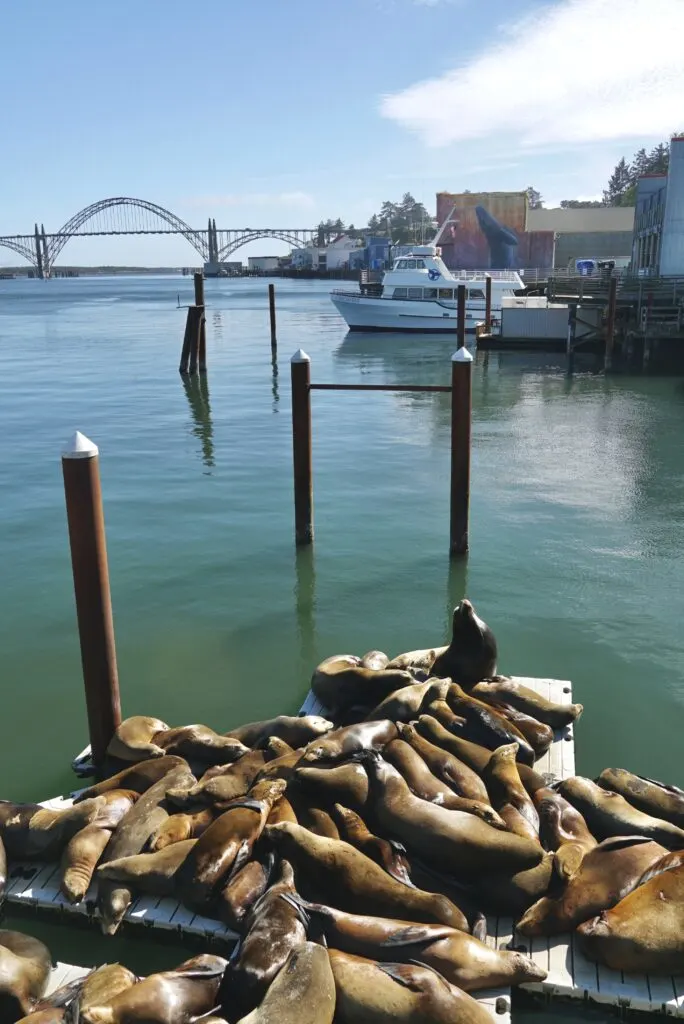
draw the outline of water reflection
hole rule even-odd
[[[212,312],[213,335],[216,340],[223,340],[223,322],[221,312],[220,310],[214,309]]]
[[[207,373],[190,376],[184,375],[181,379],[188,401],[194,424],[192,432],[199,439],[202,449],[202,459],[205,466],[210,470],[215,466],[213,435]]]
[[[316,597],[316,581],[314,549],[313,545],[295,548],[295,601],[298,637],[303,678],[309,677],[316,663],[315,617]]]

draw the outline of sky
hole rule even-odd
[[[196,4],[174,0],[23,0],[3,5],[0,57],[2,156],[0,163],[0,234],[28,233],[36,220],[54,232],[78,210],[104,197],[123,195],[154,201],[199,229],[213,216],[219,227],[309,227],[329,217],[362,226],[385,199],[398,200],[408,190],[434,214],[436,191],[539,189],[548,207],[565,198],[598,198],[617,160],[684,128],[684,0],[390,0],[204,0]],[[68,264],[194,265],[197,255],[181,236],[73,239],[61,257]],[[284,253],[284,244],[268,239],[241,250],[235,257]],[[0,264],[16,265],[18,257],[0,247]]]

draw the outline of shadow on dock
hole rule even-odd
[[[202,450],[202,461],[209,470],[215,466],[214,451],[213,430],[207,377],[206,373],[182,377],[182,384],[187,397],[194,425],[192,431],[200,442]]]

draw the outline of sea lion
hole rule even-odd
[[[164,756],[167,752],[154,741],[154,737],[169,730],[169,726],[163,721],[153,717],[145,716],[133,716],[120,723],[107,747],[107,755],[120,761],[131,761],[136,762]]]
[[[512,874],[508,872],[488,872],[485,876],[475,879],[475,886],[478,893],[477,903],[487,914],[511,916],[516,919],[543,896],[548,895],[553,879],[555,853],[545,852],[541,861],[533,867]]]
[[[8,869],[7,855],[1,834],[0,835],[0,899],[1,901],[6,889]]]
[[[384,652],[376,650],[371,650],[364,655],[361,659],[361,667],[377,671],[385,670],[388,667],[390,659]]]
[[[259,771],[254,780],[254,784],[270,779],[272,780],[281,779],[288,781],[293,776],[295,768],[301,760],[304,750],[300,748],[297,748],[274,758],[266,763]]]
[[[198,841],[191,839],[174,843],[153,853],[148,852],[112,860],[100,866],[97,871],[97,879],[122,884],[132,889],[163,897],[172,895],[175,890],[175,877],[178,870]]]
[[[178,896],[185,905],[201,913],[207,909],[216,889],[224,886],[237,871],[250,859],[253,848],[260,836],[273,805],[286,789],[286,783],[282,778],[255,783],[247,797],[234,803],[215,820],[198,840],[177,872],[175,883]]]
[[[169,816],[150,838],[146,848],[151,852],[155,852],[175,843],[191,839],[199,838],[214,820],[215,816],[212,808],[206,807],[192,813],[176,813]]]
[[[367,913],[401,917],[407,919],[442,923],[466,930],[468,926],[466,918],[457,907],[444,897],[412,888],[399,882],[358,850],[346,842],[326,839],[314,835],[300,826],[284,823],[266,828],[265,835],[280,855],[286,857],[294,867],[298,891],[305,897],[333,904],[351,913]]]
[[[114,789],[106,792],[99,797],[102,803],[96,819],[96,824],[100,827],[114,830],[137,801],[139,794],[133,790],[125,789]]]
[[[225,735],[239,740],[249,747],[255,748],[265,742],[271,737],[279,738],[287,742],[291,747],[296,748],[305,745],[313,739],[331,730],[335,726],[332,722],[320,716],[309,715],[300,717],[281,715],[269,720],[250,723],[229,731]]]
[[[215,1009],[219,987],[227,962],[224,958],[208,954],[203,954],[183,963],[174,970],[153,974],[101,1004],[89,1006],[80,1016],[87,1024],[187,1024]]]
[[[397,963],[382,963],[330,949],[329,957],[336,988],[335,1021],[341,1024],[421,1024],[492,1024],[489,1011],[468,994],[450,985],[435,969],[419,964]]]
[[[108,820],[109,812],[104,797],[96,797],[65,809],[49,809],[37,804],[20,804],[4,800],[0,801],[0,830],[7,856],[12,860],[30,860],[37,859],[49,861],[58,859],[65,845],[80,831],[88,825]]]
[[[382,701],[365,717],[365,721],[388,720],[407,723],[416,718],[418,714],[434,700],[444,698],[449,681],[430,678],[424,683],[415,682],[394,692]]]
[[[554,732],[551,727],[524,713],[507,704],[493,702],[492,705],[496,711],[513,724],[524,737],[533,749],[537,760],[548,751],[554,740]],[[488,700],[483,703],[490,703]]]
[[[681,972],[684,961],[684,866],[680,865],[657,875],[632,891],[611,909],[604,910],[597,916],[579,926],[576,933],[582,950],[589,959],[619,971],[664,975],[675,975]]]
[[[576,872],[567,881],[564,889],[557,898],[545,896],[527,910],[517,926],[522,934],[530,936],[559,934],[617,904],[645,870],[666,852],[665,848],[643,836],[629,836],[606,840],[585,854]]]
[[[447,651],[448,645],[426,649],[419,649],[406,652],[397,656],[390,661],[387,667],[390,669],[405,670],[409,671],[413,669],[425,672],[430,673],[436,659]]]
[[[218,896],[216,905],[219,919],[230,928],[240,932],[245,916],[266,891],[275,863],[274,851],[264,848],[255,851],[251,860],[236,872]]]
[[[295,893],[293,868],[287,860],[282,860],[279,878],[254,905],[245,922],[245,936],[227,970],[219,995],[219,1002],[228,1009],[232,1018],[247,1013],[260,1003],[268,988],[294,951],[303,946],[306,941],[306,930],[302,914],[291,904],[282,899],[283,895]],[[282,825],[273,828],[298,827]]]
[[[486,870],[520,870],[534,865],[542,859],[543,852],[538,842],[497,829],[471,814],[462,811],[448,810],[414,796],[399,772],[375,751],[368,751],[365,760],[370,782],[375,817],[382,831],[400,840],[410,853],[415,852],[430,865],[449,873],[459,870],[470,872]]]
[[[384,749],[383,755],[401,774],[414,794],[422,799],[448,809],[464,811],[473,814],[497,828],[505,829],[506,825],[489,802],[468,799],[458,795],[432,773],[426,763],[413,747],[402,739],[391,741]]]
[[[111,831],[90,824],[79,832],[69,841],[62,854],[60,890],[70,902],[77,903],[83,899],[90,885],[94,871],[100,858],[111,838]]]
[[[320,800],[323,804],[339,803],[358,811],[362,811],[367,802],[369,785],[367,774],[363,766],[357,763],[346,763],[332,767],[322,768],[301,766],[296,768],[294,778],[296,785]]]
[[[301,825],[317,835],[334,839],[341,838],[336,824],[328,810],[307,798],[297,790],[290,787],[289,798],[294,815],[294,822]],[[276,824],[277,822],[269,820],[268,824]]]
[[[292,801],[284,794],[276,800],[272,807],[267,820],[267,824],[276,824],[282,821],[288,821],[296,823],[298,819],[291,802]]]
[[[384,721],[362,722],[337,729],[309,745],[302,756],[301,765],[308,765],[316,763],[333,763],[345,759],[370,748],[380,748],[397,737],[397,726],[389,720]]]
[[[404,848],[399,844],[374,835],[361,817],[352,810],[336,803],[333,807],[333,815],[339,829],[339,837],[363,853],[382,867],[393,877],[404,884],[412,885]]]
[[[460,685],[453,683],[447,690],[445,701],[454,714],[466,720],[463,724],[452,725],[452,729],[479,743],[494,750],[503,745],[515,742],[518,746],[515,758],[530,766],[534,765],[535,757],[534,750],[514,723],[508,720],[493,707],[467,694]]]
[[[620,794],[639,810],[645,813],[669,822],[684,829],[684,790],[631,773],[623,769],[609,768],[603,770],[595,781],[603,788]]]
[[[639,835],[646,836],[672,849],[684,848],[684,830],[669,822],[649,815],[635,808],[620,794],[603,789],[590,780],[579,776],[564,779],[558,786],[560,793],[582,813],[588,826],[596,838],[601,840],[614,836]]]
[[[184,760],[143,793],[136,803],[116,828],[101,860],[101,864],[140,853],[151,836],[169,815],[164,805],[168,789],[183,787],[189,788],[197,781]],[[98,885],[98,905],[103,933],[111,935],[115,933],[132,901],[133,893],[125,885],[101,880]]]
[[[470,601],[465,598],[455,607],[452,618],[452,637],[447,649],[436,658],[430,670],[433,675],[443,678],[447,677],[466,685],[471,685],[496,674],[497,646],[494,635],[489,627],[476,613]]]
[[[44,995],[49,978],[52,964],[50,952],[44,944],[37,939],[20,932],[2,929],[0,933],[0,1019],[4,1022],[14,1022],[30,1013],[39,999]]]
[[[468,992],[543,980],[548,973],[528,957],[516,952],[491,948],[473,936],[459,930],[440,925],[428,925],[390,919],[348,914],[324,905],[311,903],[295,896],[304,913],[318,922],[324,933],[329,946],[341,951],[375,960],[419,961],[435,969],[449,982]]]
[[[141,762],[127,767],[111,777],[84,789],[74,796],[74,803],[78,803],[90,798],[118,789],[143,793],[162,778],[173,768],[186,763],[184,759],[173,755],[166,755],[155,760]]]
[[[416,727],[415,723],[398,726],[401,739],[408,743],[423,760],[432,774],[445,783],[454,793],[463,798],[484,803],[490,803],[485,784],[476,772],[452,753],[426,738]]]
[[[539,843],[539,817],[535,806],[521,782],[516,763],[517,745],[513,743],[498,748],[492,754],[483,776],[492,805],[500,815],[511,832]]]
[[[81,1013],[85,1012],[92,1006],[99,1006],[107,1003],[123,992],[132,987],[138,980],[135,974],[119,963],[104,965],[90,972],[82,981],[78,1001],[78,1008]]]
[[[578,810],[555,790],[550,788],[542,788],[535,793],[533,799],[539,815],[540,827],[540,839],[545,850],[555,851],[554,867],[559,877],[565,879],[571,877],[578,869],[582,859],[586,853],[597,845],[597,841],[589,830],[583,817]]]
[[[167,798],[176,806],[182,809],[191,808],[198,805],[218,805],[245,795],[268,760],[264,751],[250,751],[233,763],[211,767],[191,789],[170,789]]]
[[[286,962],[269,988],[261,1004],[237,1023],[239,1024],[332,1024],[335,1008],[335,984],[327,951],[322,946],[306,941],[291,953]]]
[[[684,851],[675,851],[667,854],[648,867],[638,880],[634,887],[641,885],[665,871],[668,871],[676,867],[680,867],[684,862]]]
[[[164,751],[208,763],[220,765],[236,761],[250,750],[249,748],[238,740],[230,736],[222,736],[207,726],[199,724],[194,724],[163,731],[155,735],[153,742],[159,745]]]
[[[315,669],[311,681],[311,689],[324,706],[332,712],[339,712],[352,706],[373,707],[393,692],[414,682],[414,678],[409,672],[389,669],[377,670],[362,667],[359,663],[350,665],[346,656],[327,658]]]
[[[500,700],[514,708],[555,729],[560,729],[571,724],[579,718],[583,710],[583,704],[558,704],[548,700],[534,690],[513,678],[500,676],[493,679],[483,679],[470,689],[471,695],[483,701]]]

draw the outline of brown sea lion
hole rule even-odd
[[[407,723],[416,718],[418,714],[434,700],[444,698],[449,681],[430,678],[424,683],[415,682],[392,693],[379,704],[365,717],[365,721],[388,720]]]
[[[619,971],[664,975],[678,975],[684,963],[684,866],[680,865],[657,875],[632,891],[611,909],[604,910],[597,916],[579,926],[576,933],[582,950],[589,959]]]
[[[155,852],[175,843],[200,837],[216,817],[212,808],[204,807],[193,813],[176,813],[169,816],[150,838],[146,848],[151,852]]]
[[[497,646],[494,635],[489,627],[476,613],[470,601],[465,598],[455,607],[452,618],[452,637],[448,648],[435,659],[430,671],[434,676],[451,678],[456,682],[471,685],[496,674]]]
[[[684,863],[684,851],[676,851],[665,855],[653,864],[649,866],[637,881],[635,887],[641,885],[665,871],[668,871],[676,867],[681,867]]]
[[[517,744],[513,743],[500,747],[492,753],[490,760],[483,773],[483,778],[492,804],[503,819],[509,830],[518,835],[529,838],[535,842],[539,842],[539,817],[535,805],[521,782],[516,763]]]
[[[254,851],[252,859],[242,868],[236,872],[217,898],[216,905],[219,919],[232,929],[240,931],[246,915],[266,891],[275,863],[274,851],[262,848]]]
[[[302,757],[302,766],[317,763],[327,763],[331,764],[350,757],[359,752],[373,747],[380,748],[398,736],[397,727],[393,721],[383,721],[363,722],[337,729],[308,745]]]
[[[390,659],[384,652],[376,650],[371,650],[361,657],[361,667],[377,671],[385,670],[388,667]]]
[[[151,836],[168,817],[165,802],[167,792],[173,788],[185,787],[190,788],[196,781],[184,760],[143,793],[136,803],[116,828],[101,860],[100,864],[140,853]],[[98,883],[98,906],[103,934],[115,934],[133,898],[132,890],[121,884],[103,881]]]
[[[534,803],[538,811],[540,824],[540,839],[545,850],[555,851],[554,867],[559,877],[565,880],[575,874],[585,854],[597,845],[597,841],[589,830],[583,816],[563,797],[555,789],[541,788],[534,795]]]
[[[432,773],[426,763],[413,747],[402,739],[391,741],[383,750],[383,755],[401,774],[414,794],[422,799],[448,809],[464,811],[473,814],[497,828],[506,829],[504,822],[489,802],[473,800],[459,796]]]
[[[522,734],[533,749],[537,760],[548,751],[554,740],[554,732],[551,727],[524,713],[506,704],[493,702],[492,705],[496,711],[512,723]],[[483,703],[490,703],[488,700]]]
[[[315,669],[311,681],[311,689],[324,706],[332,712],[338,712],[353,706],[374,707],[386,697],[395,691],[414,682],[414,677],[408,672],[388,669],[378,670],[363,667],[359,664],[351,664],[343,656],[328,658]]]
[[[496,829],[473,815],[460,811],[448,810],[415,797],[400,774],[374,751],[369,751],[365,762],[371,784],[370,796],[374,799],[374,815],[382,831],[400,840],[410,853],[415,852],[430,865],[450,873],[460,870],[467,872],[487,870],[520,870],[534,865],[542,859],[543,852],[538,842]]]
[[[199,912],[206,910],[217,888],[223,888],[233,875],[250,859],[253,848],[260,836],[273,805],[286,789],[285,780],[276,779],[255,783],[248,796],[237,801],[217,818],[203,834],[178,870],[175,881],[176,892],[185,905]]]
[[[644,813],[634,807],[618,793],[603,789],[590,780],[579,776],[564,779],[558,786],[560,793],[580,811],[591,831],[597,839],[601,840],[614,836],[641,835],[646,836],[672,849],[684,848],[684,830],[671,823]]]
[[[235,762],[210,768],[195,785],[189,789],[173,789],[169,791],[168,798],[175,806],[184,809],[199,805],[218,805],[245,795],[261,770],[266,765],[268,758],[264,751],[250,751]]]
[[[254,784],[267,780],[283,779],[287,782],[293,776],[296,766],[300,763],[304,750],[299,748],[278,756],[266,763],[264,767],[260,769],[254,780]]]
[[[329,956],[336,987],[335,1021],[339,1024],[456,1024],[492,1024],[489,1011],[468,994],[449,984],[435,969],[419,964],[397,963],[382,963],[330,949]]]
[[[489,872],[485,875],[476,879],[474,884],[478,893],[477,904],[487,914],[511,916],[517,918],[542,897],[548,893],[553,880],[555,853],[545,852],[541,861],[533,867],[513,873],[505,872]]]
[[[493,707],[473,697],[457,684],[453,683],[447,690],[445,701],[454,714],[465,719],[465,723],[451,728],[493,750],[503,745],[515,742],[518,746],[515,758],[532,767],[536,758],[534,750],[514,723],[508,720]]]
[[[294,748],[303,746],[316,737],[324,734],[333,728],[333,723],[321,716],[310,715],[297,717],[293,716],[280,715],[272,719],[258,722],[249,723],[229,731],[225,735],[239,740],[249,747],[257,747],[264,743],[271,737],[282,739]]]
[[[368,796],[368,776],[362,765],[350,762],[331,767],[297,767],[294,774],[294,783],[306,793],[310,794],[324,805],[338,803],[361,812],[366,804]]]
[[[294,812],[295,822],[317,835],[334,839],[340,839],[339,831],[335,822],[328,809],[313,801],[295,788],[290,787],[288,791],[290,803]],[[269,820],[269,824],[277,823]]]
[[[626,799],[635,807],[645,813],[669,822],[684,829],[684,790],[631,773],[623,769],[609,768],[603,770],[595,781],[603,788],[618,793]]]
[[[298,891],[305,897],[333,904],[352,913],[374,913],[387,916],[397,916],[411,920],[436,921],[467,930],[467,921],[459,909],[446,898],[419,890],[400,883],[362,853],[346,842],[325,839],[314,835],[300,826],[285,824],[268,826],[265,831],[266,837],[280,854],[288,859],[294,867]]]
[[[0,800],[0,830],[7,855],[11,860],[38,859],[49,861],[58,859],[65,845],[80,831],[88,825],[108,821],[110,813],[103,797],[97,797],[63,809],[49,809],[37,804],[23,804]]]
[[[171,769],[186,763],[184,759],[176,756],[166,755],[155,760],[147,761],[132,765],[122,770],[113,776],[84,789],[74,796],[74,804],[82,801],[117,789],[134,791],[139,794],[143,793],[167,774]]]
[[[1,835],[0,836],[0,900],[1,900],[5,892],[7,881],[8,865],[5,847]]]
[[[423,760],[432,774],[445,783],[460,797],[485,803],[490,803],[486,787],[479,774],[449,751],[426,738],[418,729],[415,723],[410,724],[398,726],[401,739],[408,743]]]
[[[104,965],[92,971],[83,979],[78,1000],[78,1005],[80,1012],[85,1012],[91,1007],[105,1004],[137,983],[138,979],[132,972],[119,963]]]
[[[102,1004],[89,1006],[80,1016],[87,1024],[187,1024],[216,1008],[219,986],[228,961],[208,953],[191,959],[174,970],[153,974],[126,989]]]
[[[548,700],[534,690],[513,678],[499,676],[493,679],[485,679],[470,689],[471,694],[481,700],[500,700],[554,729],[559,729],[576,721],[583,711],[583,704],[557,704]]]
[[[543,980],[548,973],[528,957],[516,952],[491,948],[473,936],[459,930],[440,925],[415,924],[411,922],[360,915],[352,915],[324,905],[311,903],[294,896],[304,912],[320,925],[331,948],[375,960],[420,961],[435,969],[449,982],[468,992]]]
[[[402,653],[391,660],[387,666],[389,669],[408,670],[414,669],[424,672],[430,673],[436,659],[447,651],[448,645],[426,649],[418,649]]]
[[[282,860],[280,870],[280,877],[254,905],[245,922],[245,934],[236,956],[231,961],[220,990],[219,1002],[225,1006],[233,1019],[254,1009],[262,1000],[271,984],[295,950],[302,947],[306,941],[306,930],[302,914],[281,896],[294,893],[294,877],[292,867],[287,860]],[[288,828],[293,826],[280,825],[272,828]]]
[[[29,1014],[33,1009],[36,1003],[45,993],[52,965],[50,952],[44,944],[37,939],[20,932],[2,929],[0,933],[0,1020],[9,1024]]]
[[[77,903],[83,899],[90,885],[94,871],[111,837],[110,830],[91,825],[77,833],[66,846],[62,855],[60,890],[70,902]]]
[[[249,748],[238,740],[229,736],[222,736],[207,726],[199,724],[185,726],[166,730],[155,735],[154,740],[165,752],[199,760],[207,763],[220,765],[237,761],[241,757],[248,752]]]
[[[116,828],[120,822],[138,800],[139,794],[133,790],[127,789],[115,789],[108,791],[101,795],[102,805],[97,816],[96,823],[101,827],[111,829]]]
[[[120,723],[108,745],[107,752],[109,756],[120,761],[131,761],[136,762],[165,756],[166,751],[153,740],[158,734],[162,734],[169,730],[169,726],[163,721],[153,717],[145,716],[133,716]]]
[[[335,984],[327,952],[323,947],[311,942],[306,942],[293,951],[273,982],[259,1006],[240,1020],[237,1024],[332,1024],[335,1008]]]
[[[334,804],[332,812],[339,829],[339,837],[363,853],[382,867],[394,878],[406,885],[412,885],[408,864],[403,847],[399,844],[374,835],[368,828],[365,822],[356,812],[339,804]]]
[[[527,910],[517,926],[522,934],[531,936],[559,934],[618,903],[648,867],[666,853],[665,848],[641,835],[606,840],[585,854],[575,874],[568,878],[564,889],[557,898],[544,897]]]
[[[163,897],[172,895],[175,890],[175,877],[178,870],[198,841],[191,839],[174,843],[153,853],[148,852],[112,860],[100,866],[97,871],[97,879],[120,884],[135,890]]]

